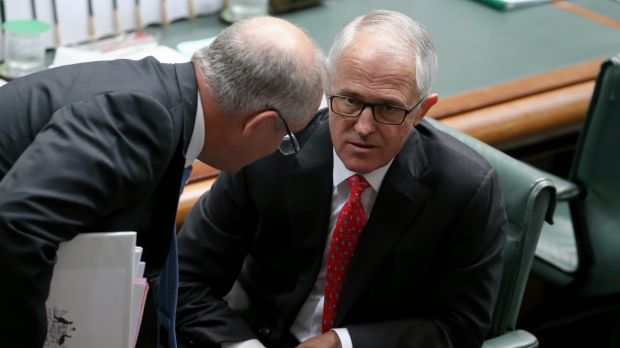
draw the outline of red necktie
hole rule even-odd
[[[340,302],[340,293],[362,230],[367,220],[364,207],[361,202],[361,196],[365,189],[369,187],[369,184],[363,176],[356,174],[346,179],[351,191],[350,196],[342,208],[337,218],[335,227],[330,241],[326,276],[326,280],[323,315],[322,322],[322,332],[325,333],[331,329],[334,321],[336,311]]]

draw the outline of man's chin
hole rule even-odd
[[[347,169],[351,171],[356,173],[363,174],[369,173],[378,168],[380,166],[374,166],[368,161],[367,161],[360,159],[353,159],[355,160],[351,160],[343,161],[343,163]]]

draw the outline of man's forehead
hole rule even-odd
[[[331,80],[331,93],[355,97],[374,102],[393,102],[408,103],[417,96],[417,87],[415,77],[415,70],[409,63],[387,57],[371,56],[366,55],[360,56],[348,54],[341,57],[333,72]]]

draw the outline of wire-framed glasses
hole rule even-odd
[[[300,146],[295,136],[291,131],[286,121],[282,116],[278,110],[272,109],[277,112],[279,117],[284,124],[287,134],[283,138],[281,143],[278,149],[283,155],[287,156],[291,155],[296,154],[300,151]]]

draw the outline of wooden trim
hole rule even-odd
[[[495,85],[448,97],[444,99],[440,99],[436,106],[431,109],[430,116],[437,119],[441,119],[459,115],[470,112],[474,110],[485,108],[542,93],[554,90],[583,82],[595,80],[600,70],[600,66],[604,59],[596,59],[590,61],[551,71],[546,73]]]
[[[210,189],[216,178],[214,177],[208,179],[197,181],[189,184],[185,186],[184,190],[180,198],[177,210],[177,214],[176,219],[177,228],[181,227],[184,220],[189,211],[197,201],[201,195],[205,193]]]
[[[195,161],[193,164],[193,168],[188,182],[190,183],[202,180],[213,178],[219,174],[219,170],[210,166],[199,161]]]
[[[441,120],[445,124],[462,131],[484,142],[497,147],[530,137],[538,136],[547,132],[556,132],[565,129],[573,129],[581,124],[586,114],[593,90],[595,82],[590,81],[527,97],[490,107],[477,110]]]
[[[553,1],[554,5],[562,9],[573,13],[595,22],[609,27],[615,29],[620,30],[620,22],[612,18],[605,16],[601,14],[582,7],[566,1]]]

